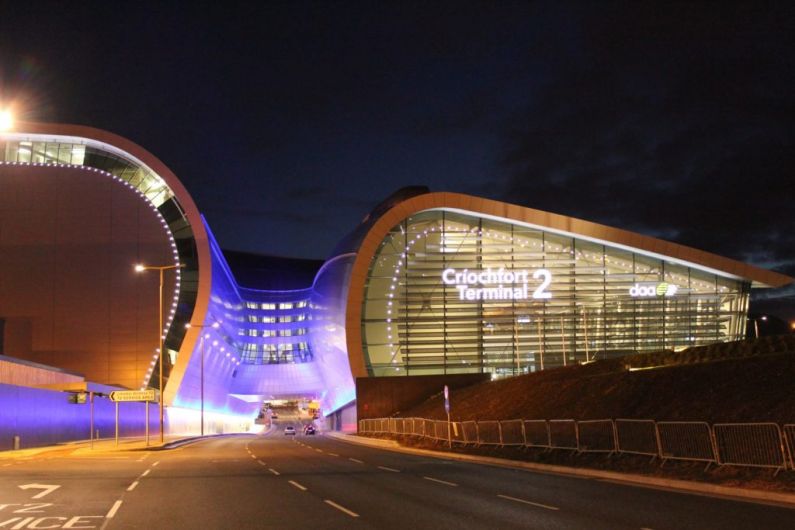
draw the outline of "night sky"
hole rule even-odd
[[[320,259],[379,201],[401,186],[425,184],[433,190],[469,193],[629,229],[795,275],[795,183],[795,3],[664,3],[364,2],[153,3],[148,9],[141,3],[0,1],[0,102],[13,105],[23,119],[84,124],[112,131],[135,141],[164,161],[187,186],[224,249]],[[795,288],[766,292],[776,300],[758,301],[752,308],[795,320]]]

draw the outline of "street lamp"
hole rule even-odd
[[[8,109],[0,109],[0,131],[8,131],[13,127],[14,121],[13,113]]]
[[[201,337],[201,351],[200,374],[200,390],[201,412],[201,436],[204,436],[204,390],[204,375],[205,353],[205,340],[210,337],[209,332]],[[217,321],[209,325],[194,325],[190,323],[185,324],[186,329],[193,327],[201,329],[208,328],[218,329],[221,325]]]
[[[164,395],[163,380],[163,358],[164,354],[163,349],[164,334],[163,327],[163,298],[164,276],[164,271],[172,269],[178,269],[184,267],[184,264],[180,264],[164,266],[148,266],[141,264],[135,264],[134,270],[139,273],[150,270],[159,270],[159,325],[158,329],[159,345],[159,389],[160,393],[159,406],[160,443],[164,443],[164,418],[163,399]]]
[[[755,339],[759,339],[759,327],[758,323],[760,320],[763,321],[767,321],[767,316],[765,315],[761,315],[763,316],[753,318],[749,318],[747,319],[753,321],[754,327],[754,331]]]

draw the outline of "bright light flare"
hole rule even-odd
[[[14,121],[13,113],[7,109],[2,109],[0,112],[0,131],[5,131],[9,130],[13,127]]]
[[[137,272],[142,272],[145,270],[145,266],[141,264],[137,264],[134,266],[134,270]]]

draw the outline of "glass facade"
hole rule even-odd
[[[362,339],[368,373],[373,376],[484,372],[501,377],[595,359],[638,352],[682,349],[688,347],[743,338],[750,282],[723,277],[706,270],[632,250],[510,222],[441,209],[418,212],[392,228],[372,260],[366,282],[362,311]]]

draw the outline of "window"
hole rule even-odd
[[[287,329],[281,329],[283,330],[279,330],[279,336],[285,337],[289,337],[293,335],[293,330]]]
[[[283,302],[279,304],[279,309],[284,310],[289,309],[293,309],[293,303],[291,302]]]
[[[296,302],[296,307],[299,308],[303,308],[307,306],[307,301],[305,300],[297,303]]]
[[[263,316],[261,320],[264,323],[275,323],[276,321],[276,317],[272,316]]]
[[[246,302],[246,307],[250,309],[256,309],[258,308],[258,304],[254,302]]]
[[[288,315],[286,316],[280,316],[279,318],[279,322],[282,323],[289,323],[293,321],[293,317]]]
[[[273,303],[262,303],[260,307],[261,307],[262,310],[274,310],[276,309],[276,305]]]

